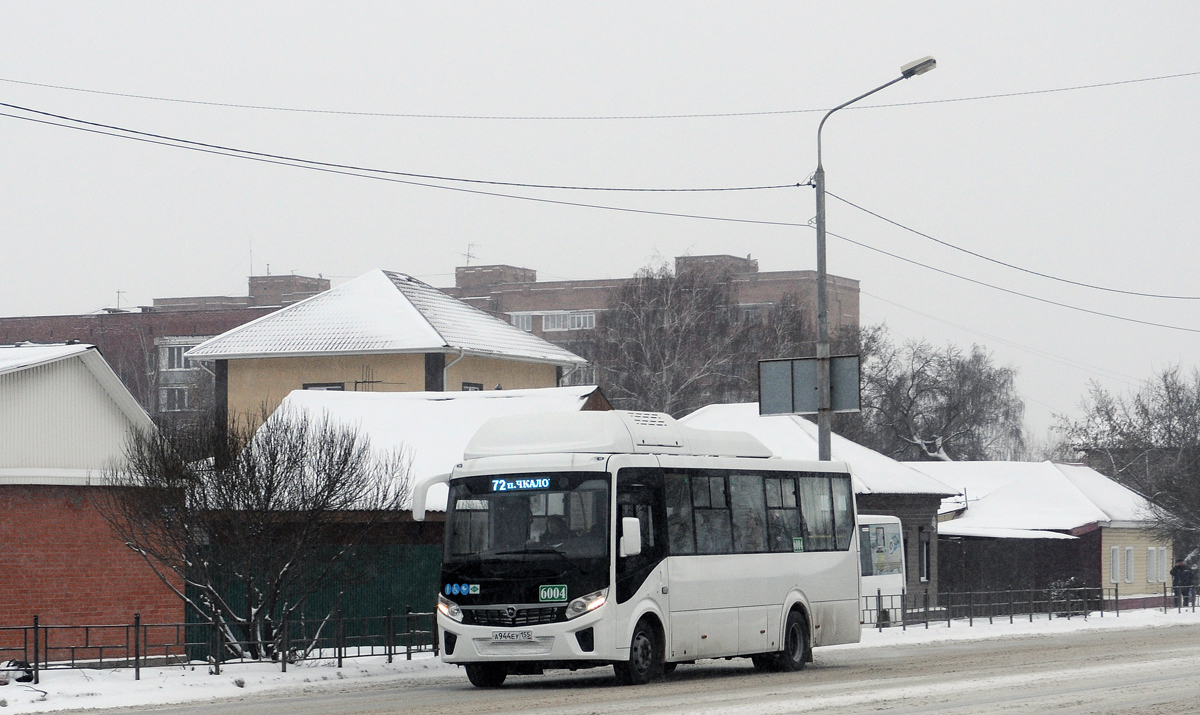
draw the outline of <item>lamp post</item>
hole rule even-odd
[[[831,397],[830,348],[828,330],[827,278],[826,257],[825,175],[822,163],[821,144],[821,133],[826,120],[835,112],[907,78],[926,73],[936,67],[936,60],[932,57],[926,57],[902,66],[899,77],[833,108],[825,114],[819,125],[817,135],[817,149],[818,163],[814,176],[814,184],[816,192],[817,268],[817,308],[818,330],[817,354],[818,362],[818,436],[819,460],[828,462],[831,458]]]

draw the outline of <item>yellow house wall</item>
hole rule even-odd
[[[347,391],[355,391],[355,381],[374,380],[380,382],[358,386],[360,391],[421,391],[425,389],[425,359],[423,354],[388,354],[384,355],[342,355],[310,357],[264,358],[230,360],[228,364],[228,409],[231,422],[240,418],[258,418],[264,405],[268,412],[273,412],[290,392],[310,383],[344,383]]]
[[[1174,562],[1171,544],[1158,539],[1148,529],[1118,528],[1101,528],[1101,541],[1102,581],[1107,589],[1115,585],[1119,586],[1121,596],[1141,594],[1154,595],[1163,595],[1163,582],[1158,580],[1156,571],[1153,580],[1149,580],[1147,572],[1148,557],[1147,548],[1165,548],[1166,566],[1166,583],[1170,585],[1169,572]],[[1119,560],[1118,583],[1114,584],[1111,578],[1112,559],[1111,555],[1112,547],[1119,547]],[[1126,581],[1126,566],[1127,550],[1131,546],[1133,550],[1133,572],[1131,581]]]
[[[425,391],[425,354],[387,354],[383,355],[343,355],[304,357],[236,359],[228,361],[228,410],[231,423],[246,418],[257,420],[264,406],[268,413],[273,412],[290,392],[311,383],[344,383],[347,391],[356,390],[355,381],[371,380],[379,382],[358,385],[358,391]],[[459,391],[463,382],[480,383],[489,391],[499,384],[505,389],[556,387],[556,367],[551,365],[466,356],[449,369],[447,383],[448,391]],[[446,365],[457,355],[447,354]]]
[[[505,389],[514,389],[556,387],[557,374],[555,366],[551,365],[466,356],[450,367],[447,376],[446,391],[461,391],[463,382],[471,382],[483,385],[483,390],[493,390],[499,384]],[[449,354],[445,357],[447,366],[455,359],[456,354]]]

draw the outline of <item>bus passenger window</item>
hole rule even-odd
[[[830,482],[828,477],[812,475],[805,475],[799,479],[800,486],[801,508],[808,532],[805,541],[805,551],[829,551],[836,549],[836,539],[834,529],[834,514]]]
[[[735,474],[729,476],[732,513],[734,550],[740,553],[754,553],[767,551],[766,536],[766,511],[764,497],[763,477],[758,474]]]
[[[691,493],[691,481],[686,474],[675,474],[667,473],[665,477],[666,507],[667,514],[670,554],[695,554],[695,547]]]
[[[833,495],[834,517],[837,550],[847,550],[851,543],[854,525],[852,489],[849,476],[836,476],[831,478],[831,483]]]

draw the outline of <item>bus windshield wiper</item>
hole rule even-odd
[[[579,570],[582,573],[587,574],[589,571],[568,557],[565,553],[560,550],[552,548],[526,548],[526,549],[495,552],[496,556],[523,554],[523,555],[536,554],[552,554],[557,556],[566,561],[568,565]]]

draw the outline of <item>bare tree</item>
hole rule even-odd
[[[283,623],[302,610],[316,592],[356,583],[371,564],[371,550],[360,548],[370,531],[405,504],[411,492],[407,461],[400,455],[382,459],[373,453],[366,437],[324,419],[316,420],[301,412],[276,412],[256,430],[247,422],[227,430],[171,429],[131,434],[124,461],[108,470],[93,502],[120,540],[143,557],[166,586],[223,635],[225,652],[236,657],[273,658],[279,654]]]
[[[1137,392],[1129,395],[1112,395],[1094,382],[1082,404],[1084,417],[1076,422],[1060,418],[1058,429],[1092,466],[1145,496],[1150,504],[1151,516],[1161,536],[1193,548],[1200,546],[1200,369],[1186,374],[1177,365],[1166,368],[1145,382]]]
[[[877,329],[869,335],[868,351],[863,362],[863,409],[858,433],[847,436],[896,459],[963,460],[1011,459],[1024,453],[1023,416],[1025,406],[1015,389],[1013,368],[996,366],[984,348],[976,345],[967,353],[950,344],[938,349],[924,341],[913,341],[897,347],[887,338],[885,330]]]
[[[800,299],[788,295],[772,306],[750,308],[739,305],[735,284],[729,273],[710,267],[694,267],[676,274],[666,265],[644,267],[612,295],[607,309],[600,317],[593,352],[600,382],[610,400],[619,408],[661,411],[677,416],[711,403],[757,400],[757,359],[787,357],[812,351],[811,337],[807,335]]]
[[[730,283],[700,269],[676,275],[664,264],[656,268],[644,267],[612,295],[607,311],[601,315],[595,355],[601,384],[615,406],[665,412],[677,415],[714,400],[722,385],[734,379],[734,363],[736,358],[737,322]]]

